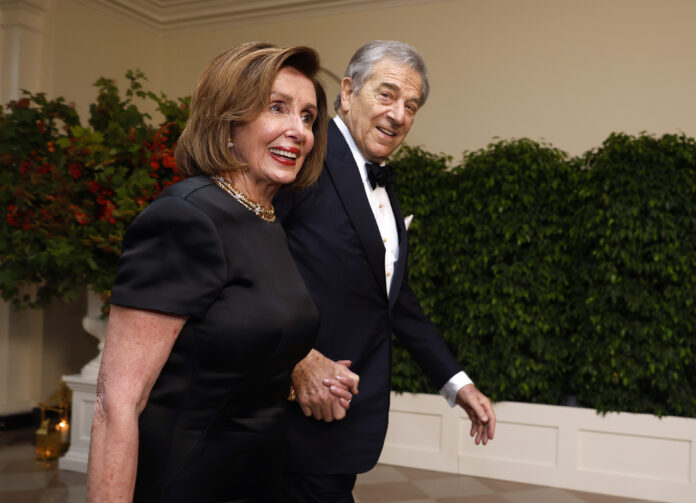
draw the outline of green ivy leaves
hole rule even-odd
[[[393,162],[399,172],[397,188],[405,214],[415,214],[410,232],[410,279],[424,306],[466,369],[492,399],[561,404],[574,397],[582,404],[602,411],[615,410],[696,416],[696,342],[692,310],[696,299],[696,141],[679,134],[660,137],[612,134],[601,147],[572,160],[555,148],[526,139],[499,142],[465,155],[463,163],[449,169],[450,159],[410,147],[401,148]],[[433,391],[398,343],[394,355],[393,388],[398,390]]]

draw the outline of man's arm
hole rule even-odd
[[[343,419],[350,404],[353,395],[358,393],[359,376],[347,369],[352,362],[346,360],[334,361],[327,358],[314,348],[304,359],[297,363],[292,374],[292,384],[296,400],[306,416],[327,422]],[[315,193],[308,189],[298,192],[286,189],[278,192],[273,202],[276,214],[287,233],[292,226],[296,213]]]
[[[434,325],[423,312],[417,298],[408,283],[408,273],[407,270],[393,311],[394,333],[438,389],[446,387],[449,381],[456,380],[461,370],[459,364]],[[456,392],[456,403],[464,409],[472,422],[470,435],[474,437],[476,444],[485,443],[494,438],[496,418],[490,400],[476,388],[467,376]]]

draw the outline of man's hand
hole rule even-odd
[[[292,381],[297,401],[306,417],[312,416],[316,419],[328,422],[345,418],[352,396],[358,393],[359,376],[348,369],[352,362],[345,360],[335,362],[327,358],[313,348],[308,355],[295,366],[292,375]]]
[[[482,442],[485,446],[488,441],[494,439],[496,420],[492,405],[489,399],[472,384],[468,384],[460,389],[457,394],[456,403],[465,410],[471,421],[472,425],[470,432],[470,436],[475,437],[475,442],[477,446]]]

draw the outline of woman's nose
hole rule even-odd
[[[306,137],[307,132],[306,129],[306,124],[301,116],[296,116],[290,119],[289,118],[289,123],[285,133],[287,137],[291,138],[300,143],[302,143]]]

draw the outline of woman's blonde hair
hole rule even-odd
[[[315,76],[320,68],[318,54],[311,48],[299,46],[283,48],[262,42],[249,42],[229,49],[216,57],[203,72],[192,97],[189,120],[177,143],[175,154],[178,170],[185,177],[203,174],[214,175],[245,168],[246,164],[236,157],[227,146],[236,124],[254,120],[267,105],[277,73],[284,67],[292,67],[307,77],[314,85],[317,102],[317,116],[313,125],[314,144],[295,180],[288,187],[300,189],[312,184],[319,177],[326,148],[328,120],[325,92]]]

